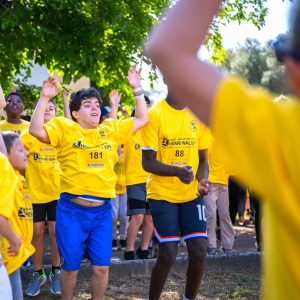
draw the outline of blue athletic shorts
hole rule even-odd
[[[198,198],[189,202],[179,203],[173,203],[162,200],[150,200],[150,210],[153,220],[155,237],[159,243],[179,242],[181,236],[185,240],[195,238],[207,238],[207,234],[205,214],[205,208],[203,198]]]
[[[56,227],[56,237],[59,253],[61,257],[61,263],[62,269],[70,271],[79,270],[85,247],[91,260],[91,264],[97,266],[109,266],[112,253],[112,212],[111,203],[109,202],[97,207],[86,207],[79,205],[67,200],[60,199],[57,204]]]

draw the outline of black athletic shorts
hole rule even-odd
[[[41,204],[32,204],[33,208],[33,222],[43,222],[47,220],[48,221],[56,221],[56,210],[57,200],[55,200],[50,202]]]

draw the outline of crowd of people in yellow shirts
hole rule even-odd
[[[63,294],[63,299],[71,299],[76,283],[77,274],[83,258],[89,258],[93,267],[92,278],[92,292],[95,299],[103,297],[107,285],[108,271],[112,250],[123,249],[125,260],[146,259],[153,257],[149,251],[153,233],[158,243],[158,257],[152,275],[149,295],[155,299],[160,295],[169,271],[176,257],[178,241],[183,237],[189,250],[188,285],[187,294],[195,294],[203,274],[207,238],[206,219],[203,196],[208,193],[209,181],[228,186],[219,179],[228,175],[213,159],[209,151],[210,176],[208,181],[207,150],[212,141],[210,131],[183,105],[177,105],[169,92],[167,98],[154,105],[150,110],[150,100],[143,94],[139,73],[134,65],[129,71],[127,79],[132,88],[137,104],[131,116],[116,120],[121,96],[117,89],[110,93],[110,114],[101,116],[102,98],[95,88],[83,89],[70,95],[64,92],[65,117],[56,117],[56,105],[52,99],[59,91],[54,77],[43,82],[42,93],[30,122],[21,119],[25,107],[19,92],[12,92],[6,98],[5,108],[7,119],[0,122],[3,139],[2,148],[12,166],[10,178],[15,178],[16,186],[10,185],[12,192],[8,193],[4,185],[1,191],[6,193],[6,198],[16,192],[10,200],[12,216],[1,208],[0,213],[16,233],[21,247],[16,257],[9,252],[10,242],[2,231],[2,261],[9,275],[13,299],[23,299],[20,267],[32,255],[33,271],[31,280],[25,291],[26,295],[36,296],[47,279],[43,265],[45,221],[49,230],[52,267],[49,277],[52,294]],[[135,251],[136,237],[140,228],[142,232],[139,248]],[[223,242],[223,251],[232,250],[233,239],[228,246]],[[221,224],[223,224],[223,214],[219,214]],[[226,233],[226,228],[221,228],[222,236]],[[228,216],[228,196],[226,201]]]

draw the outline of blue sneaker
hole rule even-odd
[[[56,269],[55,269],[53,274],[52,270],[49,276],[49,279],[51,283],[51,290],[50,288],[51,293],[57,295],[61,295],[61,289],[59,280],[60,276],[60,270]]]
[[[37,296],[40,292],[40,287],[46,283],[47,279],[46,275],[44,273],[41,275],[37,272],[33,272],[32,277],[30,281],[29,285],[25,292],[27,296]]]

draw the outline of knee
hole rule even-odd
[[[43,240],[44,236],[44,228],[34,228],[33,237],[34,240],[37,241]]]
[[[144,218],[144,223],[148,225],[153,225],[153,223],[152,216],[150,215],[145,215]]]
[[[189,260],[196,264],[203,263],[204,263],[207,255],[207,241],[208,240],[200,238],[202,239],[195,239],[186,241],[187,243]]]
[[[94,276],[104,278],[102,277],[107,277],[109,272],[109,267],[103,266],[93,266],[93,274]]]
[[[72,281],[77,279],[77,277],[78,271],[74,271],[62,270],[61,273],[61,280],[65,280],[64,279],[68,281]]]
[[[133,222],[140,226],[143,222],[144,218],[144,215],[143,214],[140,214],[136,215],[132,215],[130,221],[131,222]]]
[[[164,249],[163,251],[159,251],[158,260],[160,263],[166,266],[172,266],[174,263],[176,258],[177,252],[176,250],[172,249]]]
[[[55,223],[53,222],[50,223],[49,221],[48,226],[49,234],[51,239],[55,239],[56,238],[56,234]]]

